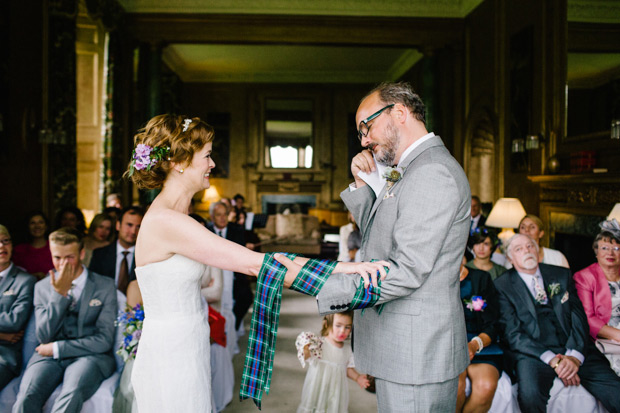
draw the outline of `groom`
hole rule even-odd
[[[375,377],[379,412],[406,412],[455,411],[459,375],[468,365],[465,324],[460,300],[459,267],[469,232],[471,197],[468,181],[461,167],[448,151],[439,137],[427,132],[425,124],[425,106],[407,83],[386,83],[375,88],[362,100],[357,112],[358,135],[364,150],[353,158],[350,168],[356,181],[340,194],[347,207],[353,214],[362,234],[361,260],[384,259],[391,262],[389,274],[381,286],[381,295],[377,304],[385,303],[381,310],[369,309],[355,317],[355,351],[356,367]],[[328,278],[317,297],[320,313],[342,311],[350,305],[359,280],[338,274]],[[399,167],[386,184],[377,193],[357,174],[362,173],[377,174],[373,157],[382,165]]]

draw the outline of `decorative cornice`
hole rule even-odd
[[[128,13],[206,13],[239,14],[309,15],[342,16],[423,17],[439,17],[464,18],[484,0],[338,0],[257,0],[253,1],[241,0],[171,0],[167,1],[151,0],[118,0]]]
[[[608,23],[620,23],[620,2],[616,0],[568,0],[568,21],[575,22]]]

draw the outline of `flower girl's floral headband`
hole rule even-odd
[[[170,151],[170,146],[160,147],[156,146],[154,147],[144,144],[138,144],[132,154],[132,160],[130,164],[130,168],[129,177],[133,174],[135,170],[145,170],[150,171],[151,167],[164,158],[171,160],[168,156]],[[182,132],[186,132],[192,120],[188,118],[184,119]]]

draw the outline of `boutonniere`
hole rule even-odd
[[[93,299],[89,301],[89,306],[93,307],[96,306],[101,306],[102,304],[103,303],[99,300],[97,299]]]
[[[553,298],[556,295],[560,293],[560,284],[558,283],[552,283],[548,285],[549,298]]]
[[[14,290],[10,289],[6,291],[1,295],[6,296],[11,296],[16,295],[16,292]]]
[[[387,192],[383,199],[393,197],[393,194],[390,194],[390,190],[395,183],[399,181],[404,173],[404,169],[400,167],[387,167],[383,172],[382,176],[387,182]]]
[[[487,304],[485,300],[480,296],[472,296],[469,300],[465,299],[463,300],[466,305],[466,308],[473,312],[482,312],[487,306]]]

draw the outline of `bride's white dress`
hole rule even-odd
[[[139,411],[146,413],[211,412],[211,387],[209,326],[203,310],[201,298],[201,278],[205,268],[203,264],[177,254],[163,261],[136,268],[136,273],[144,304],[145,318],[132,375],[132,382],[135,392]]]

